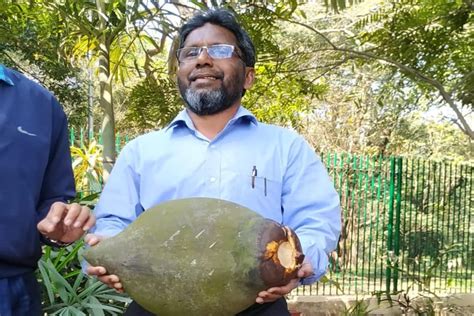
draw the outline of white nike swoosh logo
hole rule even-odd
[[[30,133],[27,131],[23,130],[22,126],[18,126],[17,128],[18,132],[31,136],[37,136],[36,134]]]

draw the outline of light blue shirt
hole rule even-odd
[[[94,231],[97,235],[112,236],[121,231],[146,209],[169,200],[192,197],[207,197],[223,199],[237,203],[256,211],[263,216],[292,227],[299,237],[305,254],[313,266],[316,275],[304,280],[305,285],[314,282],[325,273],[328,263],[328,253],[336,248],[340,230],[340,217],[339,198],[323,164],[303,138],[294,132],[283,128],[258,122],[254,116],[242,106],[219,134],[211,141],[196,130],[185,109],[165,129],[140,136],[127,144],[121,152],[96,207],[97,224]],[[252,176],[255,168],[256,174],[252,188]]]
[[[7,74],[4,66],[0,64],[0,81],[2,81],[11,86],[14,86],[14,84],[12,80]]]

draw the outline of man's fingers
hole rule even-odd
[[[72,225],[75,228],[84,228],[85,225],[90,218],[93,217],[88,207],[77,205],[79,206],[79,210],[75,219],[73,220]],[[68,215],[64,221],[69,220],[69,213],[68,211]],[[76,205],[72,207],[76,208]],[[89,226],[89,227],[93,225],[93,224]],[[83,229],[86,230],[88,229]]]
[[[120,284],[118,276],[114,275],[103,275],[98,277],[98,279],[104,283],[111,284]]]
[[[66,204],[59,202],[54,202],[51,207],[45,218],[38,223],[37,228],[42,234],[46,234],[54,232],[58,224],[67,212]]]
[[[104,237],[98,235],[92,234],[87,234],[84,239],[85,242],[90,246],[94,246],[100,242],[100,241],[104,239]]]
[[[283,286],[279,287],[274,287],[267,290],[268,293],[281,295],[285,295],[289,293],[295,288],[297,287],[299,283],[299,279],[292,279],[289,283]]]
[[[289,293],[295,288],[297,287],[299,283],[299,279],[292,279],[289,283],[283,286],[279,287],[273,287],[265,291],[263,291],[259,292],[257,297],[255,302],[260,304],[265,303],[272,302],[280,298]]]
[[[99,276],[97,277],[105,275],[107,271],[106,270],[104,267],[100,266],[88,266],[86,270],[87,274],[92,275]]]
[[[266,303],[275,301],[283,296],[283,295],[272,293],[271,293],[268,291],[263,291],[259,293],[257,298],[256,299],[256,303],[263,304],[261,303]]]
[[[94,214],[90,213],[90,211],[87,207],[87,211],[89,214],[89,216],[86,221],[82,227],[82,228],[84,231],[88,231],[89,229],[95,225],[96,219]]]
[[[312,265],[308,262],[303,263],[303,264],[298,272],[298,278],[293,279],[287,284],[283,286],[277,287],[273,287],[265,291],[259,292],[256,299],[256,303],[261,304],[265,303],[272,302],[288,294],[299,285],[300,278],[308,277],[314,274],[312,267]]]
[[[309,262],[304,262],[298,272],[298,278],[303,278],[308,277],[314,275],[314,272],[312,266]]]
[[[66,205],[67,213],[63,221],[66,226],[73,226],[74,222],[75,223],[81,212],[82,207],[77,203],[73,203],[69,205]]]
[[[68,211],[67,206],[65,203],[61,202],[57,202],[53,203],[46,217],[47,220],[55,224],[59,223],[63,218],[64,216]]]
[[[46,218],[45,218],[38,223],[37,227],[38,231],[44,235],[48,234],[54,231],[56,227],[56,225],[58,224],[54,223]]]
[[[119,292],[123,293],[123,288],[122,284],[119,279],[118,276],[114,275],[101,275],[103,276],[98,276],[98,279],[103,283]]]

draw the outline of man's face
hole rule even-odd
[[[200,47],[204,46],[208,47],[217,44],[226,44],[233,45],[237,54],[234,53],[231,58],[221,59],[214,59],[209,56],[207,50],[204,49],[198,57],[192,60],[180,62],[178,73],[178,84],[180,92],[187,105],[190,110],[198,115],[210,115],[218,113],[235,105],[236,106],[240,104],[243,89],[248,89],[253,84],[254,72],[253,68],[246,67],[245,64],[237,55],[242,53],[238,50],[236,39],[232,32],[222,27],[208,23],[203,26],[192,31],[187,37],[183,47]]]

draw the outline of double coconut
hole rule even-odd
[[[295,278],[304,258],[299,240],[294,231],[274,221],[265,218],[245,207],[223,200],[207,198],[191,198],[170,201],[151,208],[143,213],[122,232],[114,237],[106,239],[85,251],[84,256],[91,265],[105,267],[109,273],[119,276],[125,290],[135,301],[146,309],[161,316],[176,315],[210,316],[215,315],[233,315],[253,304],[258,293],[271,287],[286,285],[290,280]]]

